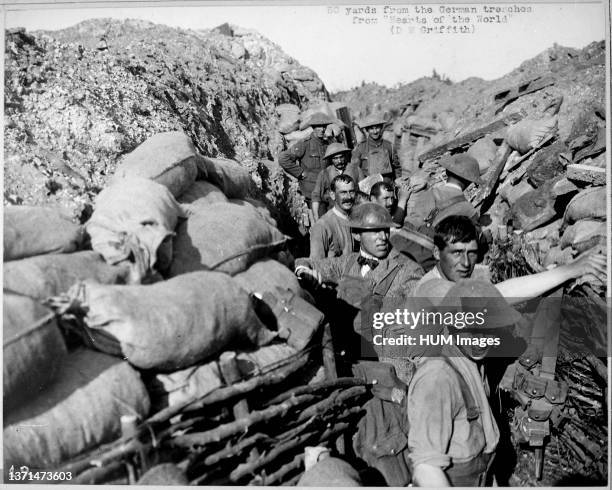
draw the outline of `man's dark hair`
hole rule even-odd
[[[478,234],[476,226],[471,219],[465,216],[454,215],[446,218],[436,225],[434,229],[434,243],[441,251],[448,245],[461,242],[464,243],[474,240],[478,241]]]
[[[339,182],[346,184],[352,183],[356,185],[354,180],[350,175],[346,174],[340,174],[333,179],[330,184],[330,188],[332,192],[335,192],[336,188],[336,184]]]
[[[382,194],[383,190],[393,193],[394,192],[394,188],[392,183],[385,181],[381,181],[375,183],[370,190],[370,198],[378,198]]]

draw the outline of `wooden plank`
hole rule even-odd
[[[567,167],[567,171],[566,175],[567,179],[599,186],[600,185],[606,185],[606,169],[604,168],[596,167],[584,164],[569,164]]]
[[[422,167],[423,163],[427,161],[441,156],[446,153],[463,147],[475,141],[508,125],[514,124],[523,119],[524,115],[518,112],[508,115],[488,125],[473,131],[442,145],[432,149],[424,153],[418,157],[419,163],[419,167]]]

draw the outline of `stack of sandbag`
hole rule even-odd
[[[285,135],[298,130],[300,123],[300,111],[299,107],[293,104],[281,104],[276,107],[276,111],[280,118],[278,129],[281,134]]]
[[[609,226],[606,222],[606,187],[591,187],[583,190],[573,197],[567,206],[563,218],[563,232],[560,243],[561,248],[571,247],[578,252],[582,252],[597,245],[605,245]]]
[[[178,226],[173,244],[173,258],[169,273],[171,277],[198,270],[214,270],[234,274],[241,272],[257,260],[266,256],[285,245],[287,238],[277,229],[264,220],[254,207],[229,203],[220,202],[203,206],[191,206],[190,216]]]
[[[28,466],[30,470],[52,470],[61,463],[87,450],[118,438],[121,434],[121,416],[134,416],[141,419],[148,415],[150,400],[138,373],[126,362],[114,357],[84,349],[78,349],[68,354],[52,360],[57,369],[55,380],[42,391],[15,410],[4,413],[4,464],[10,466]]]

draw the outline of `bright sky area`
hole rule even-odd
[[[376,14],[355,14],[349,5],[339,5],[336,13],[324,5],[270,6],[257,5],[180,7],[98,8],[56,8],[13,10],[10,6],[5,9],[5,27],[25,27],[29,30],[53,30],[71,26],[85,19],[110,17],[118,19],[133,18],[145,19],[157,23],[191,29],[212,28],[225,22],[256,30],[277,44],[287,53],[317,72],[330,91],[344,90],[359,85],[362,81],[379,83],[390,87],[432,74],[432,69],[456,82],[474,76],[490,80],[500,77],[556,43],[565,47],[581,48],[593,41],[605,39],[605,3],[541,3],[493,4],[502,7],[515,6],[532,8],[530,13],[484,12],[483,4],[465,4],[447,3],[447,7],[476,7],[478,12],[465,15],[470,21],[461,21],[456,13],[440,12],[440,4],[422,4],[433,9],[429,14],[417,13],[417,4],[386,4],[397,9],[404,9],[405,13],[393,14],[384,10],[385,4],[369,4],[377,10]],[[420,24],[415,23],[417,17],[427,20],[425,27],[450,26],[471,28],[471,33],[419,33]],[[390,23],[390,18],[412,19],[412,24]],[[367,18],[377,20],[377,24],[355,23]],[[391,26],[402,28],[402,33],[391,34]],[[442,24],[434,21],[443,15]],[[484,23],[485,16],[494,22]],[[411,24],[416,32],[408,33]]]

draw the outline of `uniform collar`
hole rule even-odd
[[[339,210],[335,205],[332,209],[332,212],[339,218],[343,220],[348,220],[348,215]]]
[[[373,140],[369,135],[367,138],[369,144],[377,147],[382,145],[384,140],[383,140],[382,136],[378,141]]]

